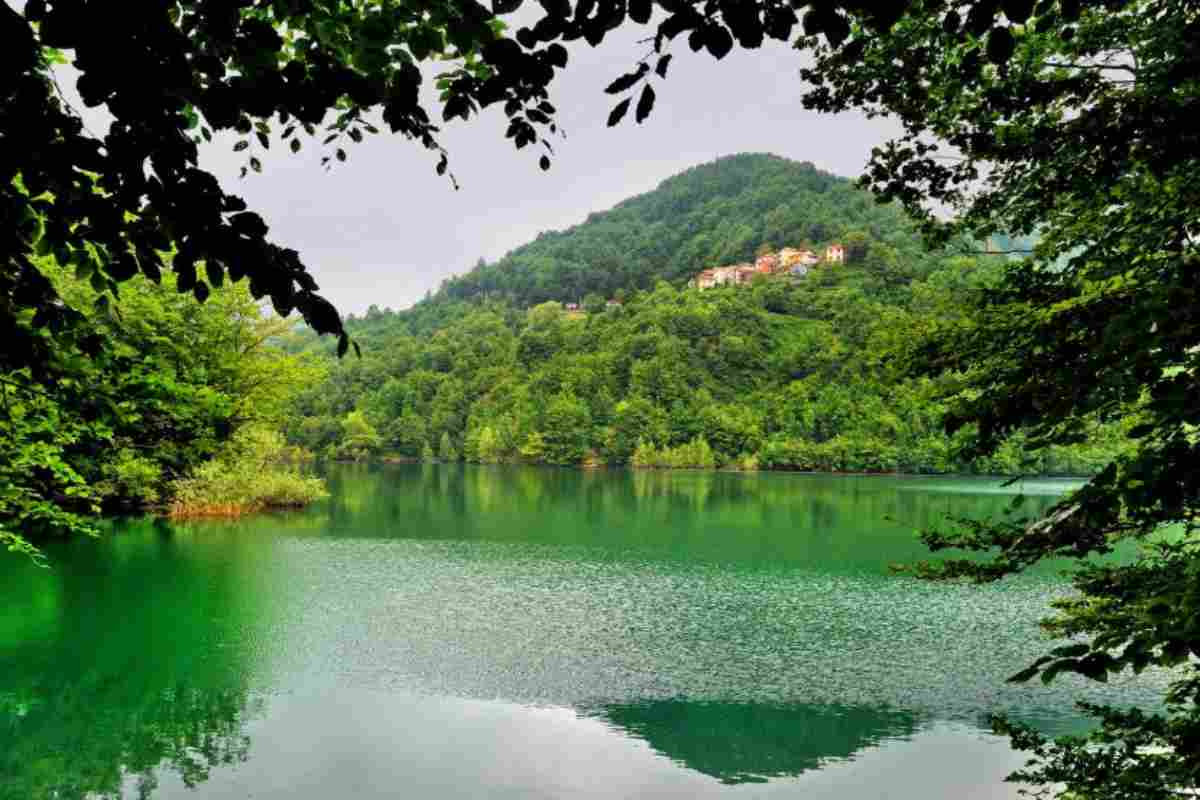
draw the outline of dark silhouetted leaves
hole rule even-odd
[[[1004,27],[996,27],[991,30],[987,38],[987,54],[990,61],[997,64],[1005,64],[1012,56],[1015,50],[1015,40],[1011,31]]]
[[[617,104],[610,113],[607,120],[607,126],[612,127],[619,123],[628,111],[631,103],[630,99],[626,98]]]
[[[646,119],[652,110],[655,102],[655,93],[653,88],[648,82],[643,89],[636,107],[636,121],[640,124]]]
[[[254,238],[263,238],[269,229],[259,214],[252,212],[243,212],[233,215],[230,219],[230,223],[233,230],[242,235]]]
[[[704,36],[704,45],[712,56],[719,60],[724,58],[732,49],[734,44],[733,37],[725,27],[717,25],[709,26]]]
[[[547,58],[552,65],[561,68],[566,68],[568,61],[568,53],[567,49],[557,42],[548,46],[546,49]]]
[[[637,70],[623,75],[612,82],[605,88],[605,92],[609,94],[619,94],[633,87],[646,73],[649,69],[647,65],[641,64]]]

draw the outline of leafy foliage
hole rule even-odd
[[[274,425],[284,409],[288,383],[318,379],[321,370],[310,359],[282,354],[270,343],[289,329],[285,322],[265,317],[243,286],[215,290],[203,306],[173,290],[173,278],[165,275],[161,287],[138,277],[125,284],[119,305],[84,315],[75,329],[106,340],[107,346],[89,354],[78,348],[59,350],[56,381],[39,384],[32,367],[0,373],[0,540],[13,549],[34,553],[31,539],[92,531],[90,517],[103,510],[137,509],[169,500],[174,483],[222,450],[223,442],[247,424]],[[46,258],[38,262],[39,273],[69,302],[91,309],[97,293],[91,284]]]
[[[1047,628],[1076,642],[1037,661],[1016,680],[1071,671],[1098,680],[1155,666],[1177,671],[1161,716],[1094,707],[1102,727],[1090,738],[1052,745],[1028,731],[1013,728],[1017,742],[1033,748],[1038,758],[1022,777],[1041,784],[1063,784],[1073,798],[1160,798],[1200,787],[1200,688],[1196,535],[1200,498],[1197,380],[1200,355],[1197,230],[1200,189],[1195,119],[1200,110],[1200,9],[1195,2],[1048,3],[1003,5],[1011,24],[997,24],[981,3],[960,11],[925,3],[883,35],[854,28],[842,46],[810,40],[817,59],[803,74],[818,85],[805,102],[813,108],[885,110],[903,122],[905,134],[874,154],[865,182],[924,217],[927,233],[944,240],[961,232],[1038,234],[1034,258],[1014,265],[964,324],[940,326],[913,363],[919,373],[961,375],[947,411],[949,427],[977,426],[976,454],[994,453],[1018,430],[1037,445],[1070,445],[1097,421],[1134,418],[1129,445],[1045,517],[1014,524],[973,525],[927,536],[934,549],[955,548],[987,556],[950,560],[927,574],[991,580],[1053,557],[1087,559],[1131,538],[1143,542],[1143,556],[1134,564],[1098,567],[1085,562],[1073,572],[1079,596],[1061,604]],[[941,223],[927,211],[931,199],[956,209],[954,219]]]
[[[302,475],[294,466],[288,466],[288,451],[282,436],[273,430],[250,426],[239,431],[214,458],[201,464],[188,475],[172,484],[169,514],[174,517],[235,516],[265,509],[281,509],[302,507],[328,495],[320,478]]]

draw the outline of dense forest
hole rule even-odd
[[[977,291],[998,281],[1007,262],[964,241],[940,253],[927,253],[903,215],[835,176],[771,155],[738,155],[690,169],[649,192],[562,233],[545,234],[499,261],[445,282],[438,293],[406,312],[372,311],[346,323],[364,354],[333,365],[326,379],[298,396],[285,428],[289,441],[323,456],[350,459],[386,457],[503,462],[709,468],[1078,474],[1094,471],[1112,455],[1121,435],[1114,427],[1097,427],[1086,444],[1031,450],[1018,434],[996,456],[968,461],[957,454],[971,430],[949,437],[942,430],[943,399],[954,392],[955,377],[908,378],[902,368],[912,350],[941,327],[971,325]],[[746,285],[699,290],[685,285],[694,272],[788,246],[821,248],[836,240],[846,245],[847,261],[815,265],[806,276],[763,275]],[[295,351],[322,346],[302,332],[287,345]]]
[[[0,545],[36,554],[30,540],[88,529],[95,514],[154,508],[173,514],[237,513],[267,505],[299,505],[322,494],[320,483],[284,465],[291,455],[279,432],[280,417],[291,405],[290,393],[321,377],[322,367],[310,356],[284,354],[271,342],[289,330],[288,322],[265,314],[243,283],[214,290],[203,305],[176,290],[174,276],[164,274],[158,284],[138,275],[122,286],[118,304],[106,303],[84,268],[63,269],[53,255],[39,259],[38,268],[72,309],[81,309],[77,340],[36,373],[29,369],[0,372]],[[95,344],[102,336],[108,343],[102,349]]]

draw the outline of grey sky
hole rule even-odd
[[[359,313],[372,304],[402,309],[450,275],[467,271],[480,257],[493,260],[545,230],[565,228],[630,196],[650,190],[662,180],[693,165],[736,152],[773,152],[847,177],[860,174],[871,149],[896,131],[894,123],[853,114],[833,116],[805,112],[800,106],[799,52],[773,41],[753,53],[735,50],[720,63],[677,40],[669,80],[657,83],[658,99],[653,115],[639,127],[630,116],[614,130],[605,125],[614,100],[602,88],[631,67],[647,47],[636,42],[647,29],[619,31],[598,50],[576,42],[568,66],[551,89],[567,139],[557,141],[553,168],[545,174],[537,166],[540,147],[517,152],[503,135],[506,123],[498,108],[466,123],[455,120],[442,134],[460,190],[434,172],[436,157],[415,143],[383,133],[349,149],[349,159],[327,172],[320,165],[322,150],[309,140],[298,156],[277,145],[263,156],[264,174],[237,178],[246,154],[231,152],[232,138],[223,138],[202,149],[202,164],[264,216],[277,243],[297,249],[316,276],[322,290],[344,313]]]

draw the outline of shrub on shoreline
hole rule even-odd
[[[264,510],[303,507],[328,495],[321,478],[303,475],[291,462],[297,460],[294,453],[288,453],[280,434],[263,429],[251,428],[238,433],[223,452],[217,458],[198,467],[187,477],[172,483],[172,496],[167,508],[167,515],[173,517],[238,516]]]

